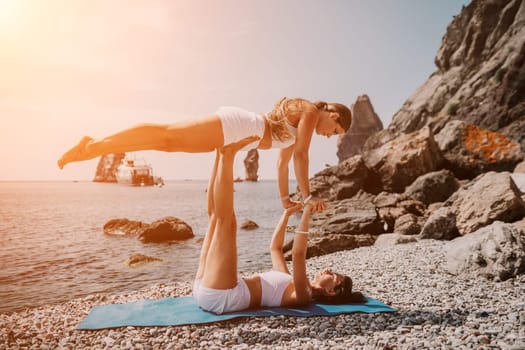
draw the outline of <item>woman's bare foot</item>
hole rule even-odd
[[[71,162],[85,160],[90,159],[86,155],[86,146],[89,142],[93,140],[90,136],[84,136],[79,143],[69,150],[56,162],[61,170],[66,164]]]
[[[240,150],[249,144],[254,142],[260,139],[260,137],[255,135],[254,135],[243,139],[237,142],[229,144],[218,149],[223,154],[229,154],[233,155],[237,153]]]

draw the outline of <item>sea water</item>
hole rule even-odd
[[[0,312],[8,312],[41,305],[57,303],[95,293],[118,293],[142,288],[158,283],[178,281],[191,281],[197,268],[200,246],[198,239],[203,238],[207,227],[206,181],[169,181],[162,187],[134,187],[116,184],[85,182],[0,182]],[[253,220],[259,225],[258,229],[251,231],[238,230],[238,243],[239,271],[245,272],[265,270],[271,268],[269,245],[272,233],[282,212],[276,181],[235,182],[235,205],[238,224],[246,220]],[[124,218],[150,223],[167,216],[177,217],[188,223],[194,231],[195,238],[184,242],[167,244],[143,244],[135,237],[122,237],[108,236],[103,233],[103,225],[111,219]],[[160,263],[156,262],[134,267],[126,266],[125,261],[135,252],[162,259]],[[295,183],[290,183],[290,188],[295,189]]]

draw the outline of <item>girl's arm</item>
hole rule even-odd
[[[283,249],[284,237],[289,217],[294,213],[300,210],[301,206],[297,204],[289,208],[284,211],[282,217],[281,217],[272,237],[270,248],[272,263],[273,270],[284,272],[290,274],[283,254]]]
[[[303,201],[308,199],[308,203],[312,205],[314,212],[319,212],[324,210],[327,208],[327,204],[321,199],[310,196],[309,179],[309,150],[313,133],[317,124],[319,117],[319,115],[316,108],[312,106],[311,108],[307,108],[301,117],[298,124],[297,133],[293,156],[294,158],[294,168],[297,181],[302,197]],[[303,204],[307,204],[304,201]]]
[[[293,280],[295,288],[295,296],[298,305],[310,303],[310,285],[307,277],[306,264],[306,256],[308,237],[309,219],[312,208],[309,204],[305,208],[295,235],[292,250]]]
[[[288,207],[293,206],[294,202],[291,201],[289,197],[289,163],[293,154],[294,150],[294,144],[288,147],[280,150],[277,163],[277,175],[279,191],[282,204],[284,209]]]
[[[315,129],[317,123],[318,117],[316,114],[310,111],[307,111],[302,114],[297,127],[297,133],[295,145],[293,153],[295,174],[300,192],[303,199],[307,198],[310,194],[309,183],[309,151],[312,135]]]

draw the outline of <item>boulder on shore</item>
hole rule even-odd
[[[449,242],[445,249],[445,262],[444,266],[445,270],[454,275],[478,275],[489,279],[493,279],[502,281],[513,277],[517,275],[525,273],[525,232],[514,225],[496,221],[490,225],[480,229],[475,232],[465,236],[457,238]]]
[[[391,192],[403,192],[406,186],[410,185],[417,177],[433,171],[439,170],[443,159],[440,151],[435,141],[431,129],[426,127],[420,130],[399,137],[376,149],[366,152],[363,156],[366,166],[378,179],[383,190]]]
[[[451,170],[459,179],[471,179],[484,172],[493,171],[512,171],[514,168],[523,158],[520,144],[512,141],[502,134],[483,129],[473,125],[457,120],[451,120],[435,137],[437,142],[445,160],[445,167]]]
[[[366,195],[362,195],[332,203],[327,211],[320,213],[314,214],[311,219],[311,230],[316,230],[325,234],[346,234],[353,235],[368,234],[375,235],[383,233],[383,225],[379,217],[375,206],[372,202],[372,197]]]
[[[312,195],[323,198],[327,200],[340,200],[352,197],[365,187],[370,176],[369,172],[364,163],[362,156],[358,155],[347,159],[336,166],[329,167],[316,174],[310,181],[310,190]]]
[[[443,202],[459,188],[460,184],[451,171],[447,170],[439,170],[441,171],[430,172],[419,177],[410,185],[405,190],[404,195],[422,202],[427,205],[437,202]]]
[[[367,234],[363,235],[333,234],[328,235],[314,236],[309,238],[309,240],[306,254],[306,258],[315,257],[343,250],[349,250],[361,247],[373,245],[377,236]],[[283,249],[285,260],[290,261],[292,260],[291,250],[293,245],[293,239],[284,245]]]
[[[446,203],[452,203],[451,207],[456,216],[456,225],[460,234],[463,235],[473,232],[484,226],[488,225],[495,221],[512,222],[520,219],[525,216],[525,204],[521,198],[521,194],[508,172],[496,173],[498,172],[489,172],[479,176],[452,195]]]

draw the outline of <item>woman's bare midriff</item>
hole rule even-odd
[[[250,277],[244,277],[243,279],[246,283],[250,292],[250,309],[257,308],[259,308],[261,304],[262,292],[262,290],[260,278],[258,275],[254,275]]]

